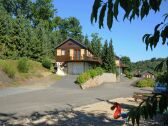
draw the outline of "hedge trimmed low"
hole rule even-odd
[[[136,84],[136,86],[141,88],[142,87],[154,87],[155,81],[152,79],[145,79],[138,81]]]
[[[84,83],[90,79],[91,78],[93,78],[99,75],[102,75],[104,71],[101,67],[97,67],[97,68],[89,70],[79,75],[76,80],[76,83],[80,85]]]

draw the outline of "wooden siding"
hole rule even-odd
[[[76,61],[88,61],[101,64],[101,59],[97,57],[94,57],[92,53],[87,49],[86,48],[82,48],[81,46],[77,44],[72,41],[68,40],[70,41],[68,41],[62,45],[57,48],[56,48],[55,52],[55,56],[56,62],[61,62]],[[62,55],[62,50],[65,50],[65,55]]]
[[[141,76],[144,78],[149,78],[154,79],[154,75],[148,72],[145,73]]]

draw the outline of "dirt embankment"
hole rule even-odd
[[[10,84],[13,80],[7,76],[4,72],[0,70],[0,87]]]

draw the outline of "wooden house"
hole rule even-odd
[[[78,74],[82,73],[91,68],[95,66],[96,65],[101,64],[101,59],[97,57],[94,56],[91,50],[86,47],[86,46],[79,42],[71,38],[69,38],[63,42],[55,48],[55,54],[56,64],[57,74],[63,74],[61,75],[68,74]]]
[[[149,71],[145,71],[141,73],[141,77],[144,78],[156,79],[155,78],[155,77],[153,73]]]
[[[126,68],[125,64],[123,64],[120,58],[121,57],[115,56],[115,61],[117,69],[118,74],[121,75],[123,74],[125,68]]]

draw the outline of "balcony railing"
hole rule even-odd
[[[70,56],[67,55],[63,56],[56,56],[56,61],[58,62],[62,62],[75,61],[89,61],[87,62],[91,61],[89,62],[95,62],[102,63],[101,59],[97,57],[92,57],[84,55],[85,56]]]

